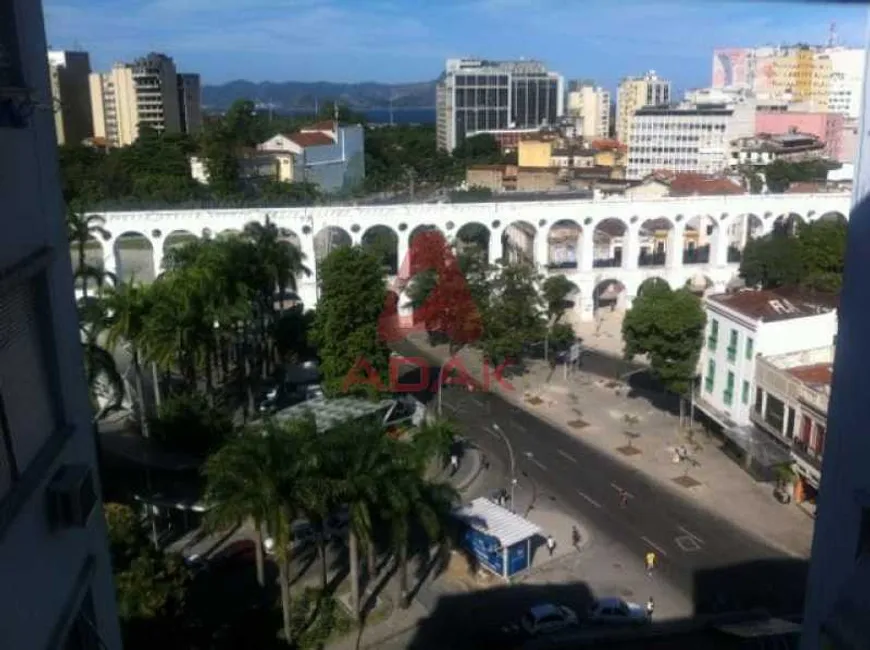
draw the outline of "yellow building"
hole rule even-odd
[[[642,77],[627,77],[621,81],[618,89],[617,96],[616,133],[617,140],[624,143],[628,143],[631,120],[637,110],[646,106],[664,105],[670,103],[670,82],[658,77],[653,70]]]
[[[517,163],[519,167],[526,168],[543,168],[552,166],[552,156],[554,141],[555,139],[551,137],[534,137],[520,140],[518,147],[518,154]]]
[[[754,55],[756,62],[755,90],[760,98],[807,104],[809,110],[815,112],[824,112],[828,111],[830,85],[832,73],[832,63],[829,53],[822,49],[805,46],[783,48],[760,48]]]

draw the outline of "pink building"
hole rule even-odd
[[[841,162],[844,155],[843,139],[844,123],[845,119],[843,115],[834,113],[808,112],[778,112],[758,111],[756,114],[755,133],[784,134],[791,132],[796,132],[814,135],[825,143],[825,156]]]

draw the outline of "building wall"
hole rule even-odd
[[[824,155],[834,160],[841,160],[843,153],[843,144],[844,118],[841,114],[817,112],[776,112],[758,111],[755,117],[755,133],[786,134],[793,130],[802,133],[812,134],[825,143]]]
[[[568,93],[567,100],[567,114],[581,119],[580,136],[589,139],[608,137],[610,126],[610,109],[611,101],[609,92],[602,88],[589,85],[582,85]]]
[[[94,135],[89,84],[90,66],[89,55],[85,52],[48,52],[52,98],[54,102],[55,128],[59,144],[78,143]]]
[[[365,175],[364,148],[364,131],[360,125],[340,127],[338,131],[338,142],[332,145],[306,147],[301,155],[296,157],[296,162],[293,174],[295,179],[300,182],[310,182],[319,186],[323,192],[332,193],[347,190],[357,187],[364,181]]]
[[[0,200],[3,228],[0,244],[0,386],[4,414],[0,466],[0,575],[2,579],[3,608],[0,612],[0,645],[6,650],[62,648],[90,590],[94,610],[93,621],[107,650],[120,650],[121,645],[105,525],[99,501],[82,528],[51,529],[47,514],[46,487],[60,467],[69,464],[87,465],[93,472],[99,497],[99,483],[89,401],[85,384],[76,310],[71,292],[73,282],[58,169],[56,137],[51,111],[36,111],[27,119],[24,128],[12,128],[0,122]],[[0,4],[0,21],[11,27],[19,48],[23,84],[34,89],[40,98],[50,94],[41,3],[21,0]],[[13,471],[8,452],[10,444],[17,473]]]
[[[520,168],[517,173],[516,190],[529,192],[548,191],[555,189],[558,183],[558,170],[544,169],[528,169]]]
[[[616,136],[619,142],[628,143],[631,127],[631,121],[635,111],[645,106],[651,105],[666,104],[670,102],[670,81],[658,78],[652,71],[641,78],[627,78],[622,80],[618,88],[617,95]]]
[[[136,93],[131,69],[116,64],[108,73],[92,73],[89,78],[94,133],[96,137],[106,138],[112,146],[126,146],[134,142],[138,134],[138,116],[136,102]]]
[[[481,187],[490,189],[494,192],[498,192],[504,189],[503,178],[504,174],[502,168],[469,168],[466,172],[466,185],[469,187]]]
[[[699,363],[701,397],[714,408],[725,414],[739,426],[750,425],[749,413],[754,401],[756,355],[766,356],[789,353],[804,349],[830,345],[837,331],[837,317],[835,312],[797,318],[775,322],[762,322],[753,320],[724,308],[709,299],[705,301],[705,312],[707,317],[706,336]],[[732,404],[727,403],[725,397],[729,372],[734,374]],[[733,359],[728,356],[732,330],[736,332],[736,347]],[[718,336],[714,346],[710,338],[714,330],[714,322],[718,323]],[[712,384],[708,381],[711,359],[714,363]],[[744,402],[744,381],[748,386]],[[752,339],[751,349],[747,344]]]
[[[518,146],[518,153],[517,164],[521,167],[550,167],[552,163],[551,159],[553,144],[551,141],[530,140],[522,140]]]
[[[191,135],[197,134],[201,131],[202,123],[201,98],[201,89],[200,76],[196,74],[178,74],[177,78],[179,111],[180,115],[180,130]]]
[[[855,119],[859,118],[861,107],[861,90],[863,78],[865,54],[863,49],[853,48],[839,48],[829,52],[828,56],[831,62],[831,77],[829,87],[829,94],[828,111],[837,112],[848,118]]]

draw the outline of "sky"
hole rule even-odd
[[[199,72],[207,85],[242,79],[257,81],[409,82],[433,80],[442,72],[445,58],[467,56],[494,59],[531,58],[541,60],[568,79],[589,78],[612,90],[621,77],[654,70],[681,90],[710,84],[713,48],[800,43],[822,44],[827,40],[831,22],[835,22],[840,42],[850,46],[864,43],[867,8],[830,3],[688,0],[372,0],[44,0],[48,42],[53,49],[82,49],[90,52],[92,69],[105,70],[115,61],[127,61],[153,50],[173,56],[180,72]]]

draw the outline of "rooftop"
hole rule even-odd
[[[301,147],[329,145],[335,144],[335,140],[331,137],[320,131],[309,131],[305,132],[301,132],[288,135],[286,137]]]
[[[745,194],[746,190],[735,182],[727,178],[719,176],[712,176],[695,173],[679,173],[668,170],[656,170],[644,179],[644,182],[650,181],[663,183],[670,188],[670,197],[733,195]]]
[[[372,402],[359,398],[344,397],[332,399],[320,398],[311,400],[283,409],[276,414],[276,418],[283,419],[303,419],[311,414],[315,417],[318,431],[325,431],[345,422],[373,414],[392,405],[392,400],[382,400],[378,402]]]
[[[504,549],[541,533],[541,529],[535,524],[519,516],[483,497],[479,497],[467,505],[457,509],[454,514],[472,527],[496,538]]]
[[[835,310],[838,305],[838,297],[830,294],[815,293],[796,288],[783,288],[767,290],[746,290],[729,293],[710,295],[707,300],[737,312],[751,320],[765,322],[775,322],[827,313]]]
[[[802,383],[810,389],[828,396],[830,395],[830,387],[832,379],[835,345],[828,346],[779,355],[774,355],[763,358],[770,364],[780,370],[784,371]]]

